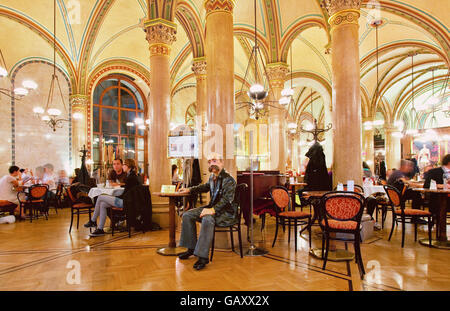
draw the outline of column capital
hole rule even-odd
[[[207,74],[206,67],[206,58],[204,57],[200,57],[202,58],[195,58],[193,61],[192,67],[191,68],[195,75],[197,79],[206,79],[206,72]]]
[[[327,11],[330,17],[342,11],[351,9],[359,11],[361,4],[361,0],[323,0],[322,5]]]
[[[289,66],[285,63],[277,62],[279,63],[271,63],[266,65],[267,78],[269,79],[270,83],[273,88],[284,88],[284,84],[286,80],[286,77],[289,72]]]
[[[328,23],[329,23],[332,29],[337,26],[348,24],[354,24],[358,25],[358,21],[360,14],[359,10],[361,5],[361,0],[325,0],[322,2],[322,6],[325,7],[329,15]]]
[[[232,14],[235,6],[235,0],[204,0],[204,6],[206,10],[206,14],[207,16],[212,13],[220,12],[224,12]]]
[[[150,56],[161,55],[170,55],[171,50],[171,46],[176,40],[176,36],[177,32],[176,28],[176,24],[166,20],[162,19],[155,19],[151,20],[147,20],[144,24],[146,34],[146,38],[150,45]]]
[[[80,94],[73,94],[75,95],[70,95],[70,97],[69,98],[72,109],[82,109],[87,108],[87,107],[89,103],[89,96]]]

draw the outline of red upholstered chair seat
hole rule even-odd
[[[353,230],[355,230],[357,227],[357,222],[355,221],[338,221],[330,219],[328,219],[328,226],[333,229]],[[322,220],[322,225],[325,226],[325,220]]]
[[[93,206],[92,204],[84,203],[75,203],[77,204],[73,204],[73,208],[75,209],[86,208],[94,207]]]
[[[0,207],[9,207],[15,205],[13,206],[17,206],[17,204],[11,202],[6,200],[0,200]]]
[[[298,211],[287,211],[279,213],[279,216],[283,217],[292,218],[299,218],[303,217],[306,218],[310,216],[310,214],[306,212]]]
[[[404,209],[404,211],[405,215],[410,216],[431,216],[431,213],[427,211],[415,209]],[[396,215],[401,215],[401,210],[399,209],[394,211]]]

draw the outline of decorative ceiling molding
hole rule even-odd
[[[92,94],[92,91],[97,81],[101,78],[107,73],[118,73],[118,71],[125,71],[133,74],[141,79],[150,87],[150,73],[148,69],[135,62],[118,58],[118,59],[109,60],[104,62],[100,64],[95,68],[90,73],[88,77],[86,85],[87,89],[84,89],[84,94]]]
[[[52,48],[53,46],[53,34],[49,32],[40,25],[30,19],[24,15],[15,11],[0,7],[0,17],[2,16],[14,21],[28,28],[35,33],[45,40]],[[62,45],[56,40],[56,51],[62,60],[65,65],[70,77],[72,87],[74,90],[76,89],[78,77],[77,76],[77,71],[69,55]]]
[[[108,12],[116,1],[112,0],[99,0],[93,10],[92,16],[93,16],[86,28],[86,35],[85,39],[82,43],[82,47],[80,53],[80,58],[77,72],[79,73],[77,87],[78,85],[78,92],[87,88],[86,83],[87,83],[89,63],[91,62],[91,56],[92,50],[97,38],[100,29],[106,17]]]
[[[197,58],[205,56],[204,51],[205,53],[204,46],[205,42],[204,33],[203,27],[200,21],[200,18],[190,4],[185,1],[179,1],[177,4],[176,13],[176,17],[182,26],[186,33],[188,37],[191,44],[194,58]]]
[[[407,19],[418,25],[433,35],[437,39],[441,46],[444,51],[444,58],[448,66],[450,63],[450,37],[448,29],[440,22],[433,17],[429,14],[422,11],[415,7],[395,1],[382,0],[378,0],[378,5],[379,3],[381,9],[396,15]],[[366,7],[370,2],[370,0],[362,0],[361,7]]]

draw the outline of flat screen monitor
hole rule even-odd
[[[168,158],[198,158],[198,140],[197,136],[168,136]]]

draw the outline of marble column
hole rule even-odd
[[[347,180],[354,180],[356,184],[362,184],[362,160],[361,151],[362,147],[361,122],[360,75],[359,50],[359,28],[358,24],[360,0],[325,0],[324,3],[330,17],[328,21],[331,27],[332,88],[333,134],[334,151],[333,156],[333,183],[334,187],[338,182],[346,183]]]
[[[385,154],[386,162],[386,168],[389,169],[395,168],[399,170],[401,158],[401,138],[392,134],[398,132],[398,128],[393,126],[389,126],[384,127],[385,133],[385,146],[386,156]]]
[[[279,170],[282,174],[286,172],[287,152],[287,140],[286,133],[287,125],[286,123],[287,113],[286,109],[279,104],[278,101],[281,97],[281,92],[284,88],[284,84],[286,80],[286,76],[289,71],[288,65],[284,63],[272,63],[267,65],[266,70],[273,94],[269,94],[271,100],[276,102],[270,104],[277,108],[270,107],[269,112],[268,124],[269,128],[269,148],[270,170]]]
[[[89,104],[89,96],[77,94],[70,96],[70,100],[72,112],[72,158],[71,169],[73,169],[81,167],[81,160],[79,151],[83,149],[85,145],[88,149],[87,134],[87,119],[88,121],[87,112],[87,108]],[[68,174],[72,174],[74,172],[68,172]]]
[[[161,185],[171,185],[171,169],[170,162],[167,156],[171,96],[170,95],[170,61],[171,45],[176,39],[176,25],[171,22],[165,20],[158,19],[145,21],[146,38],[149,43],[150,55],[150,90],[148,110],[148,115],[150,120],[149,131],[149,174],[150,188],[151,192],[159,192],[161,189]],[[152,204],[162,204],[167,203],[167,200],[159,197],[152,196]]]
[[[207,89],[206,85],[207,80],[206,67],[206,58],[204,57],[193,59],[192,70],[195,74],[197,86],[196,89],[197,115],[197,121],[201,124],[196,124],[199,140],[199,147],[200,165],[202,177],[202,181],[206,182],[209,176],[207,159],[207,155],[203,154],[203,137],[204,131],[206,127],[207,109]]]
[[[225,169],[231,174],[236,177],[236,163],[234,151],[234,50],[233,23],[233,11],[235,4],[235,0],[205,0],[204,4],[206,11],[206,30],[205,45],[207,69],[207,132],[210,136],[206,138],[208,146],[204,152],[208,153],[215,152],[222,154],[225,160]]]
[[[368,164],[372,172],[376,172],[374,170],[374,130],[373,128],[371,129],[363,129],[363,152],[365,155],[363,156],[363,160]],[[364,118],[363,120],[363,124],[367,121],[373,121],[373,118]]]

